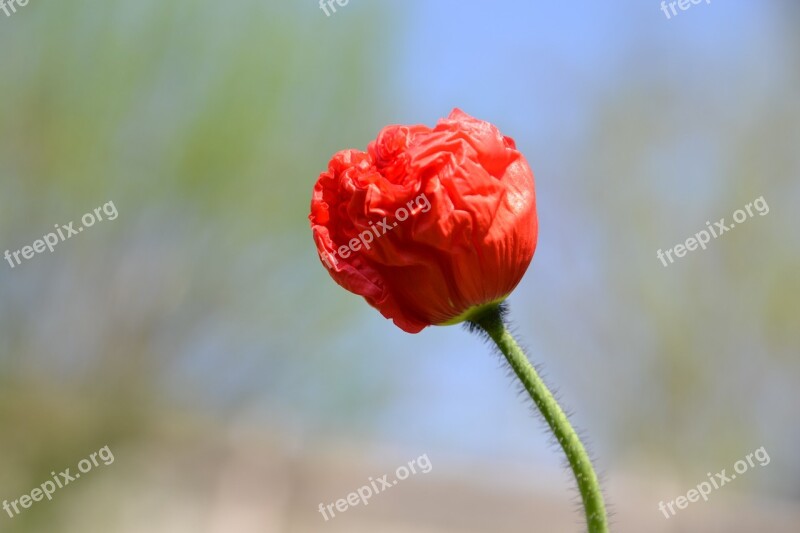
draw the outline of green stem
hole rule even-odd
[[[577,483],[584,507],[589,533],[608,533],[607,517],[604,502],[598,479],[586,450],[562,409],[505,325],[501,306],[495,304],[470,320],[473,324],[486,333],[496,344],[509,363],[540,411],[565,453]]]

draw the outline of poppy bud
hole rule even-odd
[[[481,307],[503,301],[516,286],[533,258],[538,232],[533,173],[512,139],[501,135],[496,127],[456,109],[434,127],[393,125],[383,129],[365,152],[350,149],[336,153],[314,187],[309,217],[314,239],[323,264],[339,285],[360,296],[403,330],[414,334],[427,326],[451,324],[467,320]]]

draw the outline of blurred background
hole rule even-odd
[[[604,481],[616,532],[796,531],[800,515],[800,277],[800,33],[800,5],[795,0],[703,2],[668,19],[656,0],[552,2],[352,1],[327,16],[315,1],[73,0],[66,2],[31,2],[0,22],[0,253],[21,248],[112,200],[120,214],[18,265],[0,264],[0,500],[17,498],[108,444],[115,458],[12,519],[0,510],[0,532],[204,532],[579,532],[584,526],[572,480],[539,420],[491,349],[457,326],[406,334],[330,279],[315,253],[307,218],[312,186],[335,150],[364,147],[386,123],[434,123],[455,107],[495,124],[515,140],[536,174],[541,236],[532,267],[509,301],[517,332],[587,437]],[[771,209],[664,268],[655,251],[670,248],[762,195]],[[317,510],[426,453],[433,468],[326,522]],[[657,509],[763,445],[771,460],[668,519]]]

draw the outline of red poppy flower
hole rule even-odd
[[[322,261],[335,281],[346,289],[361,296],[404,331],[415,333],[430,325],[442,325],[466,321],[478,308],[503,300],[517,285],[533,257],[538,233],[533,173],[511,138],[503,136],[496,127],[456,109],[432,129],[422,125],[391,125],[383,129],[365,152],[350,149],[336,153],[314,187],[309,217],[314,239]]]

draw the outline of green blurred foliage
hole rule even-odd
[[[319,348],[326,334],[330,339],[350,310],[339,307],[337,316],[308,314],[303,306],[314,301],[324,279],[315,260],[306,218],[312,182],[327,163],[326,154],[375,133],[366,117],[379,113],[375,50],[362,45],[378,37],[367,20],[378,12],[369,7],[352,14],[347,24],[332,25],[289,3],[259,2],[77,0],[69,3],[32,3],[0,26],[0,240],[12,251],[111,199],[120,215],[13,270],[0,268],[0,428],[0,496],[14,499],[104,445],[120,450],[158,441],[164,427],[193,408],[202,420],[269,399],[291,411],[309,403],[322,405],[320,426],[335,424],[337,416],[358,417],[377,407],[368,401],[386,384],[362,373],[360,355],[327,339],[335,359]],[[2,531],[48,531],[68,509],[69,495],[61,494],[12,520],[2,519]],[[295,387],[312,363],[321,371],[310,386]],[[295,317],[305,315],[309,336],[299,336]],[[313,44],[326,37],[338,47],[322,49]],[[79,492],[89,484],[77,484],[67,492]]]

